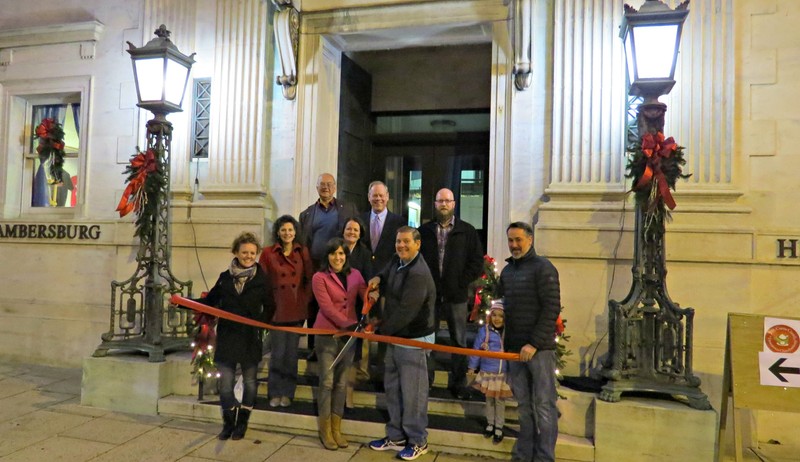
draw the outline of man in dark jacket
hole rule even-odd
[[[389,262],[395,253],[395,241],[397,229],[406,224],[406,220],[401,216],[388,210],[389,193],[385,184],[380,181],[373,181],[368,188],[368,197],[371,207],[370,211],[363,213],[361,219],[367,227],[366,233],[362,238],[365,244],[372,249],[372,267],[374,272],[380,272]],[[368,278],[373,275],[364,275]]]
[[[541,462],[551,462],[555,460],[555,447],[558,434],[558,412],[556,406],[557,394],[555,384],[556,354],[555,349],[556,321],[561,309],[559,279],[557,270],[549,260],[536,254],[533,248],[533,228],[525,222],[510,223],[507,229],[508,246],[512,255],[500,276],[500,292],[504,299],[506,322],[504,345],[507,352],[520,353],[520,362],[509,362],[509,380],[514,396],[518,403],[520,430],[513,452],[513,460]]]
[[[329,173],[324,173],[318,176],[316,187],[319,199],[300,214],[299,218],[300,228],[300,237],[298,241],[309,249],[314,271],[319,270],[322,260],[326,258],[325,251],[327,243],[331,238],[339,236],[346,222],[357,215],[357,211],[354,205],[335,199],[336,187],[336,179]],[[316,300],[312,299],[308,305],[309,317],[306,324],[310,327],[314,325],[319,308]],[[312,352],[308,359],[315,362],[314,345],[315,335],[308,337],[308,347]]]
[[[466,333],[468,285],[481,275],[483,267],[483,249],[476,229],[468,223],[456,218],[454,214],[456,205],[453,192],[445,188],[437,192],[435,200],[435,220],[422,225],[419,230],[422,237],[422,253],[429,267],[435,282],[437,291],[436,324],[438,330],[441,318],[446,320],[452,346],[466,348]],[[462,399],[468,397],[466,386],[467,356],[453,355],[450,364],[448,387],[453,395]]]
[[[384,300],[383,310],[379,314],[378,334],[400,337],[430,343],[434,342],[434,316],[436,289],[428,267],[419,251],[421,243],[419,232],[413,228],[406,226],[399,228],[396,237],[396,255],[388,265],[368,283],[372,287],[379,287],[379,292]],[[427,366],[428,350],[412,347],[390,344],[387,348],[385,360],[384,385],[389,421],[386,425],[386,437],[372,441],[369,445],[371,449],[380,451],[391,450],[399,451],[398,457],[404,460],[413,460],[427,452],[427,405],[428,397]]]

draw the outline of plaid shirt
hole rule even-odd
[[[443,225],[437,222],[437,243],[438,251],[439,273],[440,275],[443,274],[443,264],[446,244],[450,233],[454,226],[454,217],[451,217],[449,221]]]

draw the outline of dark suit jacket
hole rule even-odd
[[[401,227],[407,224],[407,220],[400,215],[387,211],[387,215],[377,247],[372,256],[372,268],[375,273],[382,271],[392,258],[395,253],[395,243],[397,230]],[[361,218],[366,228],[365,236],[362,237],[362,242],[371,250],[370,219],[371,210],[361,214]]]

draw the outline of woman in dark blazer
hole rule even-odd
[[[353,327],[357,322],[355,311],[356,301],[367,286],[359,270],[350,268],[348,261],[348,252],[343,238],[333,238],[328,243],[320,271],[314,274],[312,283],[314,295],[319,305],[319,312],[313,328],[341,330]],[[319,363],[318,418],[319,437],[325,448],[331,450],[348,447],[348,443],[341,433],[341,422],[344,411],[347,379],[348,371],[352,363],[353,349],[346,351],[338,364],[331,369],[331,365],[346,343],[348,336],[316,335],[315,347]]]
[[[298,242],[298,223],[292,216],[285,215],[278,218],[273,225],[273,233],[274,245],[264,249],[259,260],[261,267],[265,270],[275,298],[276,309],[272,324],[279,326],[301,327],[308,316],[308,305],[311,294],[312,265],[308,249]],[[286,407],[290,406],[295,394],[297,379],[298,345],[300,334],[274,330],[270,332],[271,352],[269,365],[268,386],[269,405]]]
[[[214,361],[220,374],[220,402],[222,410],[224,426],[218,438],[222,440],[243,438],[247,429],[250,414],[255,403],[257,388],[256,376],[258,365],[262,356],[261,332],[258,328],[219,318]],[[264,271],[255,261],[261,246],[254,234],[246,232],[234,239],[231,250],[235,257],[231,262],[228,270],[221,273],[215,285],[200,302],[216,307],[234,314],[265,322],[271,319],[275,310],[274,299]],[[241,366],[244,388],[242,402],[238,402],[233,392],[237,362]]]

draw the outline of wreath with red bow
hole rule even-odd
[[[138,152],[131,157],[130,162],[123,174],[127,174],[127,186],[116,209],[122,218],[133,211],[137,216],[135,223],[136,229],[134,235],[140,237],[148,236],[152,233],[159,195],[166,184],[166,180],[160,160],[161,156],[152,148],[142,153],[137,147]]]
[[[635,194],[636,204],[642,206],[645,216],[645,224],[647,229],[655,221],[662,222],[665,217],[670,217],[667,208],[674,210],[676,204],[671,192],[675,190],[677,179],[688,179],[692,174],[683,174],[682,168],[686,163],[683,152],[684,148],[676,144],[673,137],[666,138],[662,132],[644,134],[639,143],[630,147],[628,151],[630,155],[628,160],[626,177],[633,180],[632,190]]]
[[[41,163],[49,161],[49,173],[55,183],[63,183],[64,147],[65,147],[64,138],[64,131],[62,125],[51,118],[44,118],[35,129],[35,134],[38,139],[38,144],[36,148]]]

